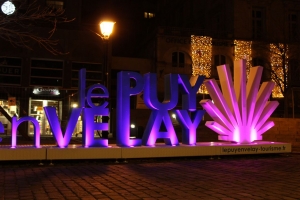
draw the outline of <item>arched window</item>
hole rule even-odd
[[[183,68],[185,64],[185,56],[183,52],[173,52],[172,55],[172,67],[179,67]]]

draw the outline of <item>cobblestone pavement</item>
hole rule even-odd
[[[80,199],[84,200],[95,199],[142,199],[146,200],[159,199],[177,199],[232,200],[262,199],[279,200],[285,199],[290,200],[300,199],[300,154],[293,154],[238,156],[228,156],[211,159],[207,157],[148,159],[139,159],[127,160],[127,163],[121,160],[117,163],[113,160],[82,160],[54,161],[52,166],[48,161],[42,166],[36,161],[0,162],[0,199],[12,200],[17,199],[35,199],[39,200],[54,199],[64,199],[71,200]]]

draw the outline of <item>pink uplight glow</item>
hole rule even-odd
[[[210,121],[206,122],[206,126],[218,133],[222,139],[226,137],[227,141],[233,141],[244,144],[249,143],[255,140],[262,140],[262,134],[274,126],[274,121],[267,121],[278,105],[278,101],[268,101],[274,87],[274,82],[263,82],[260,87],[260,82],[263,68],[259,66],[250,68],[249,76],[247,81],[246,60],[240,60],[234,62],[234,83],[231,74],[230,69],[228,65],[222,65],[217,67],[221,88],[214,79],[206,80],[204,83],[209,93],[212,100],[203,100],[199,102],[214,121]]]
[[[239,134],[240,132],[238,127],[234,129],[233,141],[240,141],[240,135]]]
[[[255,128],[251,127],[251,131],[250,135],[251,133],[250,139],[251,137],[251,141],[253,141],[259,139],[260,140],[261,138],[262,137],[258,138],[260,137],[258,136],[256,131]]]

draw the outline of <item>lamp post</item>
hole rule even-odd
[[[113,30],[113,25],[114,27],[115,22],[103,21],[99,23],[100,27],[100,30],[102,35],[101,38],[103,39],[104,45],[104,60],[103,64],[104,70],[104,84],[107,88],[109,91],[108,76],[109,72],[108,67],[108,47],[109,49],[108,43],[109,37],[111,34]]]
[[[104,77],[103,75],[104,84],[108,90],[109,95],[111,96],[110,91],[109,78],[109,74],[108,57],[109,47],[108,43],[109,37],[111,34],[113,30],[113,25],[114,27],[115,22],[106,21],[102,21],[99,25],[100,25],[101,37],[103,39],[104,47],[103,67],[103,71]],[[108,138],[108,131],[102,131],[102,137],[104,138]],[[109,121],[109,117],[103,116],[102,119],[103,122],[107,122]],[[109,103],[109,110],[111,114],[111,103]],[[111,123],[109,123],[109,130],[111,130]]]

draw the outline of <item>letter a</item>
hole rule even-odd
[[[163,110],[159,111],[157,110],[153,110],[145,130],[142,140],[142,144],[146,146],[154,146],[158,138],[162,138],[165,140],[165,144],[170,145],[179,145],[178,140],[173,126],[169,115],[167,110]],[[167,132],[159,132],[159,129],[162,122],[164,123],[167,129]]]

